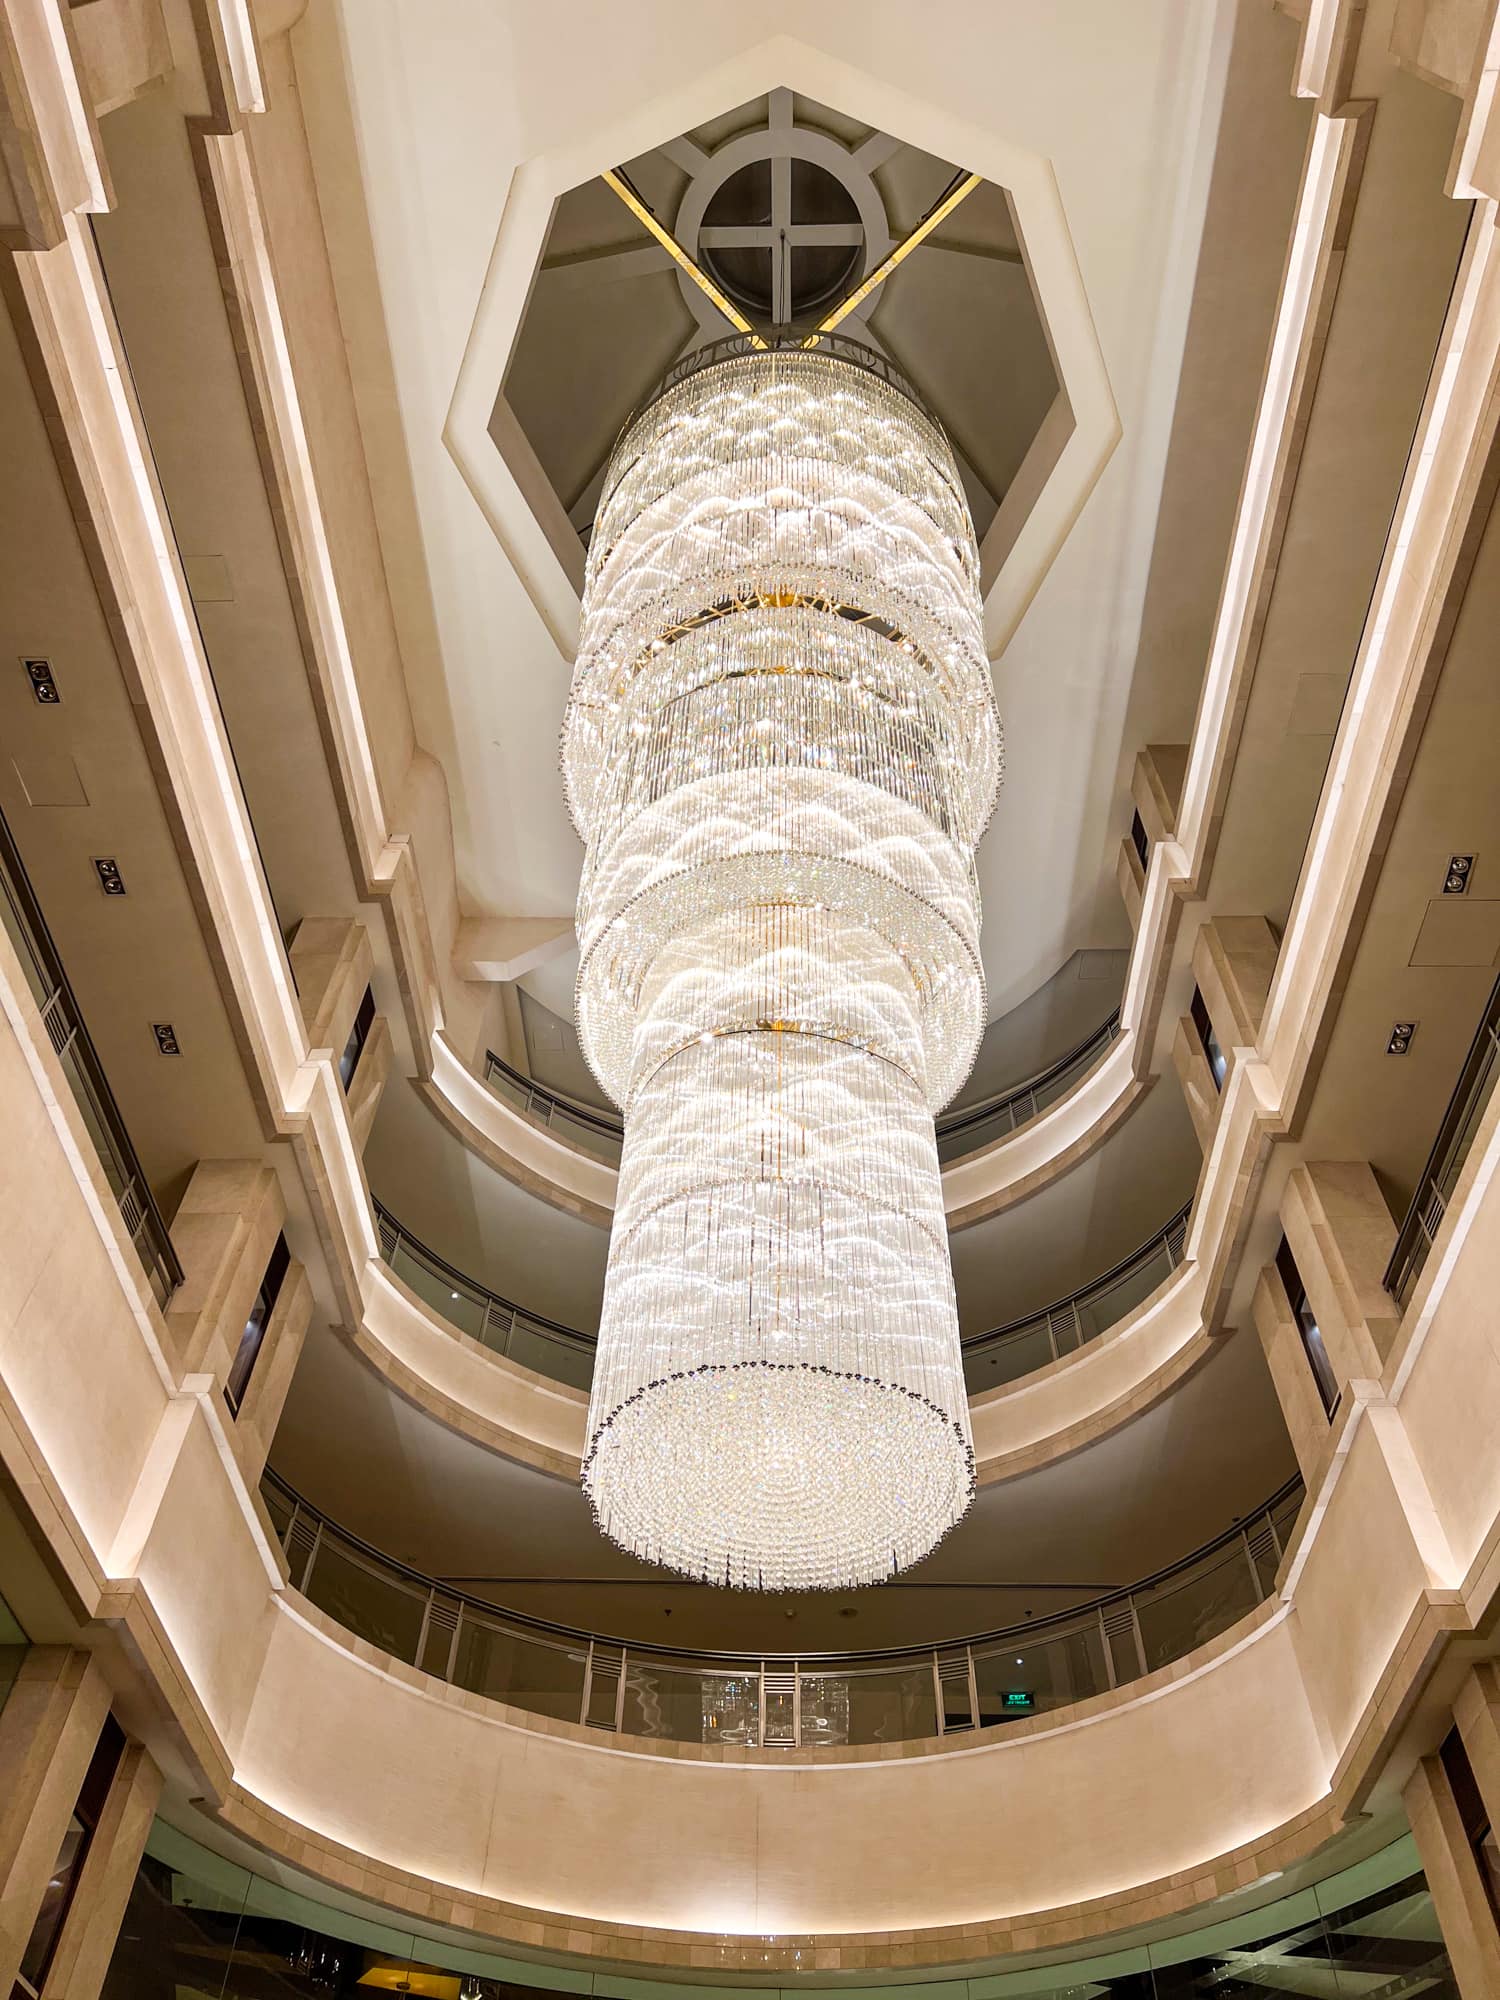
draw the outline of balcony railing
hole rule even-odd
[[[622,1145],[622,1122],[617,1114],[590,1107],[538,1083],[507,1064],[492,1051],[486,1051],[485,1081],[498,1095],[528,1117],[584,1151],[617,1165]]]
[[[1416,1192],[1400,1229],[1384,1281],[1387,1289],[1403,1307],[1408,1303],[1438,1232],[1500,1072],[1500,982],[1497,978],[1430,1154],[1418,1182]]]
[[[0,917],[14,946],[54,1050],[63,1069],[139,1259],[158,1303],[164,1306],[183,1279],[182,1269],[81,1015],[8,824],[0,817]]]
[[[938,1156],[944,1164],[988,1146],[1036,1118],[1097,1066],[1122,1029],[1118,1007],[1092,1034],[1042,1072],[996,1096],[979,1103],[950,1109],[937,1121]]]
[[[379,1201],[374,1203],[381,1255],[392,1270],[445,1320],[489,1348],[550,1378],[587,1390],[592,1382],[596,1337],[529,1312],[472,1281],[404,1230]]]
[[[1182,1264],[1191,1200],[1156,1234],[1109,1271],[1072,1294],[1038,1311],[963,1341],[964,1374],[972,1394],[1030,1374],[1102,1335],[1150,1295]]]
[[[969,1337],[962,1343],[965,1377],[972,1394],[1027,1375],[1100,1336],[1146,1298],[1182,1263],[1190,1203],[1160,1231],[1110,1271],[1043,1310]],[[378,1200],[374,1203],[381,1254],[398,1277],[442,1318],[486,1346],[554,1380],[587,1390],[591,1385],[597,1336],[530,1312],[475,1282],[417,1239]]]
[[[1042,1072],[1003,1093],[979,1103],[950,1110],[937,1121],[938,1153],[944,1163],[981,1149],[1021,1127],[1058,1100],[1097,1065],[1121,1031],[1118,1008],[1096,1031]],[[618,1114],[584,1104],[531,1079],[488,1050],[484,1079],[498,1094],[531,1119],[593,1155],[617,1165],[621,1154],[622,1124]]]
[[[787,1749],[922,1740],[1055,1710],[1141,1678],[1213,1639],[1256,1608],[1269,1595],[1303,1495],[1300,1479],[1289,1481],[1254,1517],[1142,1582],[1046,1619],[931,1648],[844,1655],[767,1656],[692,1652],[643,1646],[505,1612],[399,1564],[334,1525],[268,1472],[261,1491],[289,1565],[291,1586],[353,1634],[457,1687],[527,1711],[618,1734],[685,1742]]]

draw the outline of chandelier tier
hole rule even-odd
[[[587,849],[578,907],[580,1038],[597,1077],[625,1111],[625,1135],[582,1480],[601,1528],[633,1553],[714,1583],[781,1591],[879,1581],[925,1555],[965,1511],[974,1463],[932,1118],[970,1068],[985,1015],[972,858],[999,780],[1000,734],[982,635],[975,537],[949,446],[912,399],[869,367],[828,353],[783,350],[710,359],[660,395],[624,432],[611,461],[589,551],[581,642],[563,737],[568,802]]]

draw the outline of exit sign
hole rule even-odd
[[[1034,1693],[1029,1690],[1010,1690],[1003,1693],[1002,1701],[1005,1712],[1030,1712],[1034,1710]]]

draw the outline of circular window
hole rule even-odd
[[[710,198],[699,230],[699,255],[708,274],[747,315],[778,325],[792,325],[843,294],[857,279],[863,252],[863,233],[855,199],[839,179],[815,162],[793,156],[779,201],[771,159],[752,160],[730,175]]]

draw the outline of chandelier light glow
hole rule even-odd
[[[876,1582],[924,1556],[968,1506],[974,1466],[932,1117],[968,1073],[985,1015],[972,858],[999,780],[1000,734],[982,636],[975,537],[948,444],[908,395],[868,367],[825,351],[781,350],[710,359],[664,392],[623,433],[607,476],[589,552],[582,635],[563,738],[569,804],[587,849],[578,908],[580,1038],[598,1079],[624,1110],[625,1136],[582,1479],[600,1527],[632,1552],[711,1582],[778,1591]]]

